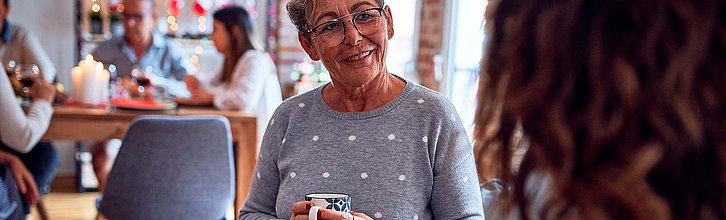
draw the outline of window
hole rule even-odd
[[[476,99],[479,75],[480,64],[483,53],[484,31],[484,13],[487,2],[486,0],[460,0],[451,2],[451,12],[450,23],[451,25],[448,37],[448,59],[445,83],[445,92],[456,108],[469,135],[471,135],[473,131],[475,109],[477,101]]]
[[[386,3],[391,9],[394,19],[394,23],[395,33],[392,39],[388,43],[388,52],[386,60],[388,71],[399,76],[406,76],[407,78],[414,73],[414,57],[416,45],[416,39],[415,35],[417,27],[417,11],[418,0],[396,0],[394,1],[387,1]]]

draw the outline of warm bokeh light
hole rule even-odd
[[[176,18],[173,16],[168,16],[167,18],[167,22],[170,24],[176,23]]]
[[[203,24],[199,24],[198,29],[200,32],[205,32],[207,28],[205,24],[201,23]]]
[[[173,31],[177,31],[179,29],[179,25],[176,23],[172,23],[169,28]]]
[[[122,4],[118,4],[116,9],[118,13],[119,12],[120,13],[124,11],[125,10],[125,6]]]
[[[100,6],[101,5],[97,4],[94,3],[91,8],[93,12],[97,13],[98,12],[100,11]]]
[[[198,55],[192,55],[190,59],[190,60],[193,64],[197,64],[198,63],[200,59]]]
[[[196,46],[194,50],[195,53],[198,54],[202,54],[203,52],[203,50],[202,46]]]
[[[205,16],[202,16],[198,17],[198,22],[201,23],[206,23],[206,19],[207,20]]]

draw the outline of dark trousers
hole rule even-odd
[[[59,159],[54,147],[51,143],[39,142],[29,153],[21,153],[16,151],[1,143],[0,144],[0,150],[16,155],[26,166],[33,176],[41,195],[48,194],[49,186],[54,177],[59,165]],[[24,200],[24,209],[28,214],[30,206]]]

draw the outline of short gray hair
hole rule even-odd
[[[308,19],[315,5],[315,0],[291,0],[287,5],[288,14],[292,22],[296,27],[299,32],[302,33],[306,33],[309,28]],[[374,0],[382,7],[385,5],[385,0]],[[309,35],[305,34],[305,37],[309,39]]]

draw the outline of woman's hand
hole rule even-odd
[[[355,220],[362,219],[371,220],[373,219],[364,214],[355,212],[351,213],[340,212],[321,208],[318,211],[318,220]],[[310,209],[313,205],[313,203],[309,201],[301,201],[293,204],[292,209],[292,215],[290,220],[309,220],[309,213]]]
[[[23,194],[26,200],[30,204],[34,204],[40,199],[40,195],[37,186],[31,173],[27,169],[20,159],[19,159],[14,155],[4,152],[0,151],[0,163],[6,164],[10,169],[14,177],[16,185],[18,188],[21,194]]]

